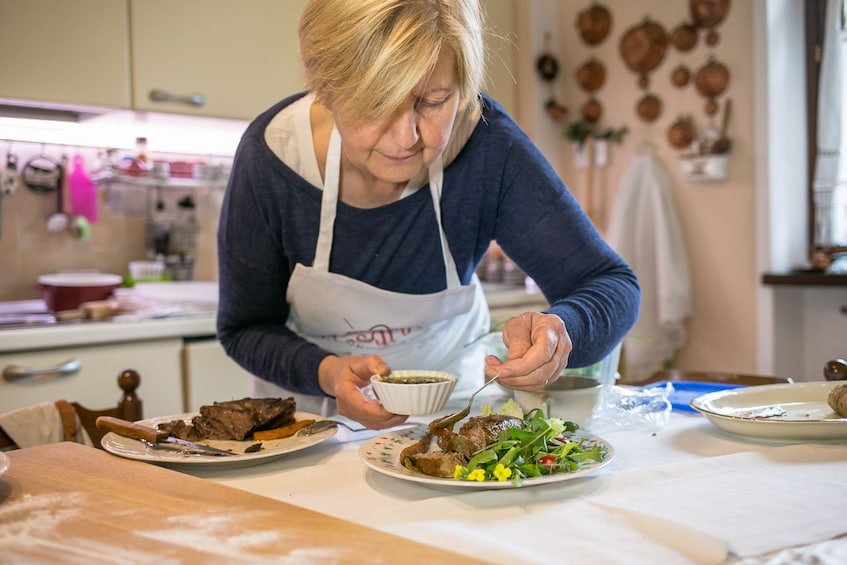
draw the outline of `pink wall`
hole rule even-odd
[[[574,70],[592,55],[606,64],[607,82],[595,95],[605,109],[599,125],[616,128],[626,125],[630,129],[623,145],[612,146],[608,167],[594,172],[593,187],[598,199],[599,225],[602,229],[626,167],[643,142],[654,146],[657,156],[674,180],[673,197],[685,237],[693,283],[693,314],[688,324],[688,341],[673,364],[678,368],[755,372],[757,363],[757,330],[756,295],[758,284],[755,241],[754,143],[753,26],[752,3],[733,2],[727,19],[717,28],[721,41],[713,48],[706,46],[702,33],[694,50],[682,54],[670,47],[664,60],[650,75],[650,90],[663,101],[663,113],[649,125],[635,115],[635,102],[643,94],[637,85],[637,76],[626,67],[619,53],[619,41],[626,30],[648,16],[669,31],[689,20],[688,2],[659,0],[603,0],[614,19],[609,37],[597,47],[583,44],[575,25],[578,13],[591,5],[590,1],[523,0],[519,2],[518,54],[520,69],[520,120],[579,198],[585,198],[587,171],[575,167],[573,150],[562,135],[567,123],[554,123],[541,108],[550,95],[549,87],[534,71],[534,60],[543,50],[543,37],[549,32],[562,70],[555,84],[555,96],[569,108],[568,123],[576,117],[587,97],[573,77]],[[680,114],[691,114],[699,129],[709,124],[703,108],[705,101],[691,85],[679,89],[670,82],[671,70],[683,62],[693,73],[713,55],[730,69],[730,85],[718,102],[732,98],[733,110],[728,132],[733,141],[727,181],[716,183],[695,183],[684,180],[679,168],[679,156],[685,153],[670,146],[666,139],[667,129]]]

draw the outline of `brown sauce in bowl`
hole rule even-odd
[[[382,382],[394,384],[431,384],[444,382],[449,379],[429,376],[413,376],[385,376],[380,379]]]

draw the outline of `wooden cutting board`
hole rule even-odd
[[[9,452],[11,467],[0,479],[0,563],[151,563],[157,565],[176,563],[290,563],[294,564],[325,563],[481,563],[453,553],[374,530],[367,527],[150,464],[125,459],[77,443],[63,442]]]

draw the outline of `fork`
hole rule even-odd
[[[365,431],[367,428],[362,427],[356,428],[349,425],[343,422],[334,420],[321,420],[309,425],[298,431],[297,435],[313,435],[337,426],[340,425],[346,428],[352,432],[358,432]]]
[[[155,451],[161,451],[181,455],[210,455],[209,453],[201,450],[185,446],[179,446],[168,444],[160,444],[154,443],[146,439],[141,438],[140,441],[148,448]]]
[[[449,428],[469,414],[475,396],[485,388],[499,379],[499,375],[497,375],[483,384],[483,385],[473,392],[469,399],[466,407],[455,413],[433,421],[429,425],[429,430],[431,432],[439,428]]]

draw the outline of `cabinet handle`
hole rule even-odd
[[[149,93],[149,99],[154,102],[175,102],[197,107],[202,107],[205,103],[205,96],[198,94],[178,95],[162,89],[151,89]]]
[[[9,365],[4,368],[2,374],[3,378],[8,382],[17,382],[42,376],[55,378],[71,376],[77,373],[81,370],[82,364],[80,358],[72,358],[57,366],[48,368],[40,369],[26,367],[19,365]]]

